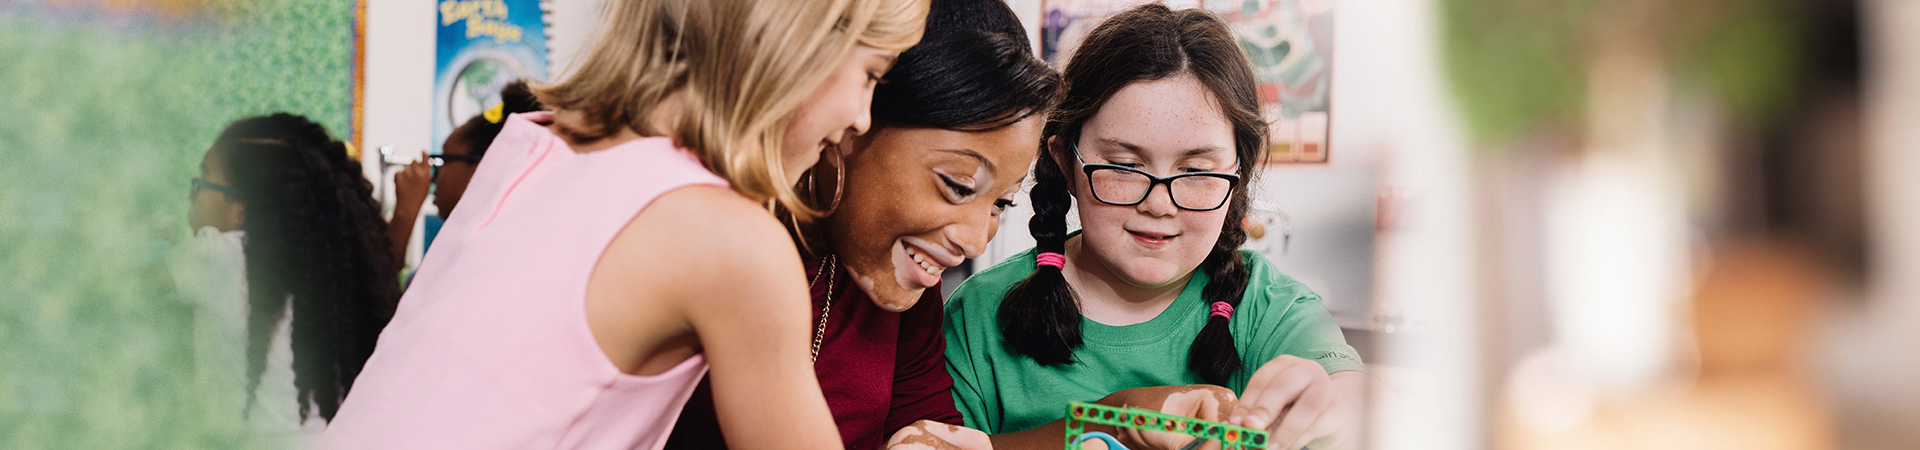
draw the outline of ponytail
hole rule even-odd
[[[1213,249],[1199,269],[1206,271],[1209,279],[1202,292],[1203,304],[1210,309],[1214,303],[1223,303],[1232,308],[1237,308],[1247,289],[1249,278],[1242,259],[1237,249],[1245,242],[1246,235],[1242,221],[1246,214],[1246,189],[1241,189],[1235,194],[1220,236]],[[1225,386],[1242,368],[1244,363],[1240,356],[1229,326],[1231,313],[1224,315],[1208,315],[1207,322],[1190,347],[1188,367],[1206,383]]]
[[[1043,365],[1064,365],[1073,363],[1073,351],[1082,345],[1081,314],[1077,301],[1059,266],[1037,265],[1034,273],[1010,289],[1000,307],[997,321],[1002,334],[1015,353],[1027,355]],[[1069,191],[1068,179],[1057,163],[1050,146],[1043,145],[1042,157],[1036,162],[1035,173],[1036,185],[1031,192],[1035,214],[1029,223],[1030,234],[1037,240],[1036,253],[1065,253],[1066,219],[1073,199]]]
[[[393,260],[378,203],[373,199],[371,183],[360,174],[358,164],[348,159],[345,144],[332,139],[323,127],[299,116],[283,113],[241,120],[230,126],[214,144],[228,156],[226,169],[235,188],[245,194],[244,232],[249,301],[247,340],[248,414],[254,403],[274,327],[289,312],[293,314],[289,326],[295,387],[302,421],[312,409],[330,421],[374,350],[379,333],[391,318],[400,295],[397,261]]]

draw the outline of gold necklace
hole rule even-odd
[[[816,362],[821,348],[835,288],[837,271],[837,259],[832,255],[827,255],[825,265],[827,270],[816,273],[815,277],[809,282],[809,291],[811,291],[823,275],[827,276],[828,285],[824,304],[813,339],[810,363]]]

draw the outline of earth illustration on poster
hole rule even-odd
[[[500,102],[500,89],[516,79],[545,80],[548,70],[545,20],[538,0],[443,0],[437,4],[439,17],[436,56],[434,116],[432,121],[434,153],[438,153],[446,137],[456,127]]]

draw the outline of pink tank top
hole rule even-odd
[[[593,267],[614,237],[644,208],[665,192],[692,185],[728,186],[667,138],[643,138],[591,153],[578,153],[541,124],[552,120],[548,113],[511,115],[477,170],[456,214],[445,224],[350,394],[322,438],[321,449],[610,449],[659,448],[708,364],[699,354],[663,373],[647,377],[621,373],[601,351],[587,324],[583,299]]]

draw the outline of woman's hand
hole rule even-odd
[[[1251,378],[1238,405],[1229,416],[1227,422],[1234,425],[1267,430],[1270,434],[1270,449],[1287,450],[1299,449],[1316,439],[1331,436],[1357,423],[1361,391],[1364,387],[1364,375],[1357,373],[1341,373],[1339,383],[1317,362],[1290,355],[1283,355],[1258,368]]]
[[[916,450],[989,450],[993,448],[986,433],[974,429],[928,420],[920,420],[896,432],[886,443],[886,449]]]

